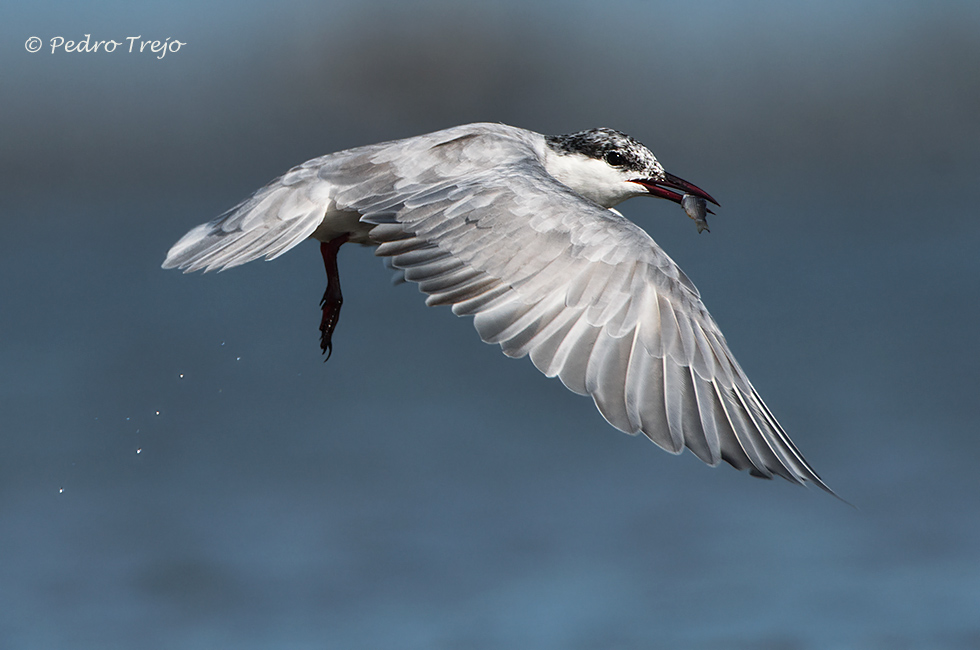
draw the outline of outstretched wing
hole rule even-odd
[[[536,367],[549,377],[558,376],[571,391],[592,396],[602,415],[616,428],[631,434],[642,433],[669,452],[679,453],[685,446],[711,466],[722,460],[763,477],[778,475],[797,483],[814,483],[829,491],[769,411],[732,355],[718,327],[704,307],[694,285],[645,231],[615,212],[582,198],[550,176],[533,155],[512,156],[509,162],[491,168],[475,165],[463,175],[422,162],[416,157],[386,161],[383,184],[374,179],[333,193],[338,205],[361,213],[363,222],[375,224],[370,237],[380,243],[376,254],[387,257],[428,295],[427,305],[449,304],[457,315],[471,315],[483,341],[499,344],[508,357],[529,356]],[[458,144],[461,167],[467,167],[466,148],[483,149],[476,136]],[[320,177],[328,179],[342,172],[324,169]]]

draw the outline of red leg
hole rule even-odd
[[[325,361],[329,359],[332,353],[332,334],[337,325],[343,300],[340,283],[337,261],[337,254],[340,247],[348,241],[350,235],[346,234],[329,241],[321,243],[320,247],[327,276],[327,286],[321,302],[322,318],[320,326],[321,336],[320,344],[322,352],[327,355]]]

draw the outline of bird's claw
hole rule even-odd
[[[331,296],[325,294],[320,304],[323,311],[323,315],[320,326],[321,337],[320,338],[320,345],[322,353],[326,355],[325,362],[329,359],[332,353],[332,335],[339,320],[340,311],[343,301],[341,297]]]

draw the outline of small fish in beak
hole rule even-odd
[[[698,232],[706,231],[710,232],[706,219],[707,209],[705,199],[700,197],[689,194],[684,194],[680,202],[688,216],[696,222]]]

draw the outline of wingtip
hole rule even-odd
[[[806,481],[815,485],[836,499],[856,510],[858,509],[855,505],[842,497],[834,490],[827,485],[820,477],[814,474],[812,479]]]

